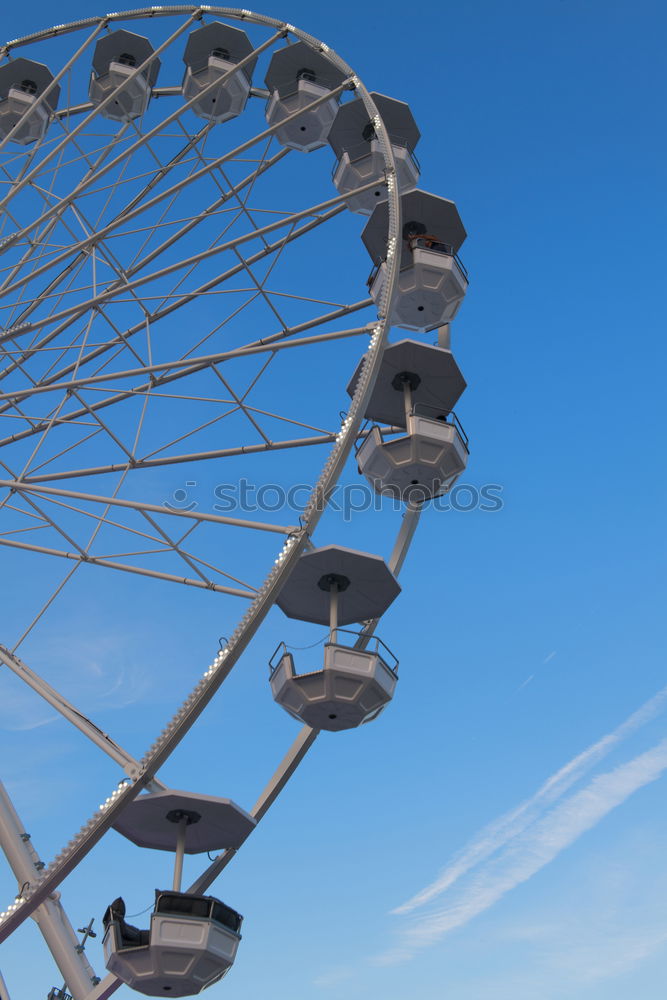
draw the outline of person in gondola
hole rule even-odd
[[[452,251],[450,247],[441,240],[438,236],[426,232],[424,227],[418,227],[423,229],[423,232],[416,232],[410,229],[406,234],[406,241],[409,248],[412,252],[418,248],[430,250],[451,255]]]
[[[103,917],[103,924],[106,930],[110,923],[116,922],[118,925],[121,941],[123,947],[137,947],[149,944],[149,931],[143,931],[129,924],[125,920],[126,908],[123,898],[118,896],[108,907]]]

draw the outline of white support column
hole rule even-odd
[[[59,900],[59,894],[54,894],[36,909],[33,916],[74,1000],[84,1000],[98,980],[83,951],[79,951],[79,944],[74,930]],[[20,886],[33,880],[41,862],[23,827],[4,785],[0,781],[0,844]],[[2,984],[0,984],[0,998],[8,995],[2,992]]]
[[[450,323],[447,323],[438,328],[438,346],[447,350],[451,350],[451,336]]]
[[[188,816],[184,814],[180,817],[177,841],[177,845],[175,855],[173,882],[172,888],[174,892],[181,892],[183,865],[184,858],[188,820]]]
[[[406,377],[403,383],[404,406],[406,425],[407,428],[409,422],[409,418],[412,412],[413,404],[412,389],[409,378]]]
[[[337,640],[338,614],[338,605],[339,587],[337,582],[332,582],[330,592],[330,632],[329,641],[334,645]]]
[[[0,973],[0,1000],[11,1000],[7,987],[1,972]]]
[[[421,506],[415,506],[408,504],[404,513],[400,529],[395,542],[388,564],[391,571],[395,576],[399,575],[408,552],[420,518]]]

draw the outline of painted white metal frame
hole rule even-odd
[[[135,73],[140,72],[204,13],[275,28],[275,35],[256,52],[288,34],[321,48],[346,75],[345,87],[352,83],[369,111],[384,158],[389,206],[388,282],[378,308],[378,320],[370,331],[367,359],[348,411],[335,435],[320,436],[318,443],[333,437],[333,447],[309,500],[298,528],[252,523],[243,526],[288,534],[275,564],[257,594],[216,587],[252,600],[227,644],[208,667],[193,691],[140,761],[135,761],[9,651],[0,648],[0,659],[123,767],[129,779],[113,791],[100,808],[47,867],[39,871],[28,849],[20,850],[21,825],[8,799],[0,795],[0,830],[3,848],[15,858],[15,874],[24,882],[22,894],[0,915],[0,942],[32,914],[38,914],[40,928],[76,1000],[104,1000],[121,984],[112,976],[90,990],[91,971],[71,934],[56,940],[56,925],[66,926],[51,894],[101,838],[127,803],[144,788],[157,783],[156,773],[208,705],[262,623],[291,570],[306,547],[356,439],[377,374],[386,337],[399,262],[400,209],[391,144],[382,121],[365,87],[343,60],[312,36],[275,19],[226,7],[185,5],[137,10],[87,19],[14,40],[0,49],[0,58],[21,45],[88,27],[94,31],[57,76],[54,85],[103,28],[115,22],[180,14],[186,19]],[[265,815],[318,735],[304,726],[256,804],[252,813],[258,821]],[[0,484],[22,493],[33,492],[135,508],[144,514],[166,510],[147,505],[46,488],[11,477]],[[28,321],[2,335],[4,341],[102,305],[116,293],[113,288],[45,320]],[[253,231],[252,238],[318,215],[343,210],[340,196]],[[420,515],[418,509],[408,508],[391,559],[391,569],[398,574]],[[219,362],[243,352],[274,350],[281,346],[297,346],[297,340],[279,346],[276,341],[317,323],[298,326],[214,359]],[[218,246],[123,285],[123,292],[220,252]],[[230,850],[217,858],[192,886],[190,891],[204,892],[234,855]],[[51,159],[64,149],[100,110],[100,105],[46,155]],[[7,243],[15,242],[62,211],[61,203],[43,213],[33,225],[10,236]],[[208,172],[275,131],[275,126],[199,171]],[[33,174],[26,172],[12,193],[0,201],[0,208],[9,206],[11,198],[31,182]],[[104,230],[79,242],[71,252],[80,253],[107,234]],[[29,391],[0,397],[10,408],[30,395]],[[360,335],[365,327],[333,335],[305,338],[300,342],[317,342],[325,337]],[[162,367],[147,365],[131,372],[132,377],[151,375]],[[89,174],[89,184],[111,168],[111,161]],[[336,311],[339,316],[368,305],[370,300]],[[196,515],[195,519],[235,523],[235,519]],[[185,367],[212,362],[210,357],[192,359]],[[3,291],[18,290],[24,282],[11,280]],[[225,243],[225,249],[235,248],[244,241],[243,237]],[[308,442],[303,439],[271,446],[300,446]],[[201,455],[179,456],[170,461],[188,461]],[[168,379],[179,377],[172,364],[168,367]],[[185,108],[179,107],[168,120],[176,120]],[[79,380],[71,379],[68,389],[79,389]],[[92,413],[100,406],[86,405],[82,412]],[[73,557],[95,561],[83,551]],[[154,203],[174,193],[175,184]],[[364,632],[369,638],[375,627],[371,622]],[[51,267],[70,254],[51,259]],[[197,292],[202,294],[215,284],[210,282]],[[150,132],[136,142],[148,143]],[[301,228],[321,223],[321,217]],[[174,311],[172,303],[161,315]],[[31,431],[41,434],[43,426]]]

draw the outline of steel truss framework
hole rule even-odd
[[[59,84],[62,100],[43,139],[27,148],[0,142],[0,547],[68,559],[68,571],[21,632],[0,649],[0,661],[121,767],[126,778],[47,866],[22,837],[22,824],[5,790],[0,796],[0,840],[22,891],[0,916],[0,942],[33,914],[75,1000],[108,998],[121,984],[113,975],[92,986],[93,973],[53,892],[104,835],[128,802],[146,788],[163,787],[156,775],[222,685],[260,625],[311,537],[362,428],[387,335],[399,259],[400,208],[392,149],[382,120],[361,80],[337,54],[313,37],[279,20],[230,8],[181,5],[97,16],[14,40],[0,49],[1,60],[23,53],[46,62],[52,41],[75,41],[38,104]],[[341,195],[276,207],[265,192],[286,189],[285,171],[300,155],[279,146],[260,115],[267,91],[253,87],[248,108],[237,122],[214,126],[194,117],[170,69],[191,28],[216,17],[240,24],[258,33],[254,51],[239,66],[298,39],[323,52],[346,75],[335,96],[354,90],[370,113],[384,160],[384,176],[358,190],[387,184],[389,205],[388,280],[378,309],[367,296],[346,302],[295,291],[293,275],[301,270],[311,281],[307,263],[315,245],[323,255],[320,272],[333,274],[333,251],[346,208]],[[129,754],[19,658],[19,648],[83,563],[211,591],[248,602],[236,628],[182,705],[139,761]],[[310,474],[311,492],[299,515],[287,523],[165,507],[144,497],[145,471],[169,467],[201,468],[218,459],[244,463],[284,449],[315,456],[318,446],[330,446],[323,466]],[[113,94],[97,108],[83,98],[92,48],[99,37],[119,24],[148,33],[148,19],[156,50],[131,76],[136,76],[156,58],[163,60],[162,78],[144,120],[117,125],[101,115]],[[349,408],[334,426],[291,405],[294,397],[281,392],[288,364],[306,365],[313,346],[332,351],[354,337],[368,357]],[[304,726],[251,811],[258,820],[264,816],[316,739],[318,733]],[[210,538],[223,539],[212,551],[245,549],[223,544],[226,537],[261,540],[272,567],[264,580],[246,580],[242,560],[212,561]],[[408,506],[390,560],[392,570],[399,573],[420,514]],[[203,893],[234,856],[229,850],[215,859],[190,888]],[[358,643],[362,648],[376,626],[368,622]]]

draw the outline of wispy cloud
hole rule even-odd
[[[313,982],[314,986],[322,988],[328,988],[336,986],[350,979],[354,976],[356,971],[353,966],[342,966],[330,970],[319,975]]]
[[[537,675],[538,671],[535,671],[525,678],[521,684],[514,690],[512,697],[516,696],[517,694],[532,682]],[[557,651],[553,650],[543,659],[541,666],[544,667],[557,655]]]
[[[549,929],[549,940],[540,940],[540,950],[546,951],[545,974],[553,981],[553,976],[557,974],[573,983],[592,984],[626,973],[664,949],[667,942],[667,928],[665,924],[664,914],[656,913],[647,915],[632,913],[632,926],[615,926],[608,921],[601,920],[599,912],[586,914],[588,921],[586,925],[582,919],[573,922],[571,913],[569,917],[570,931],[563,934],[563,924]],[[541,977],[543,987],[546,977]]]
[[[403,916],[425,906],[424,916],[413,918],[403,927],[394,946],[371,961],[381,964],[391,964],[407,960],[419,949],[429,945],[456,928],[461,927],[493,905],[511,890],[529,879],[639,789],[661,777],[667,768],[667,739],[611,770],[591,778],[586,786],[576,791],[571,791],[610,751],[662,712],[667,702],[666,686],[614,730],[576,756],[554,774],[528,799],[483,829],[453,858],[436,879],[392,912]],[[428,906],[441,896],[439,906]]]
[[[26,731],[41,728],[48,725],[58,718],[57,713],[48,705],[37,698],[32,691],[26,688],[21,688],[19,683],[3,676],[0,679],[0,728],[9,731]]]
[[[519,837],[538,820],[545,810],[559,799],[576,783],[580,780],[614,748],[661,712],[667,702],[667,685],[614,730],[573,758],[542,785],[534,795],[484,828],[463,850],[456,855],[435,880],[393,911],[397,914],[404,914],[424,905],[448,890],[462,877],[494,855],[507,844]]]
[[[586,787],[564,799],[519,835],[512,838],[501,852],[478,870],[451,902],[406,928],[398,945],[377,959],[381,964],[389,964],[410,958],[417,949],[427,946],[454,929],[462,926],[494,904],[507,893],[530,878],[636,791],[659,778],[667,769],[667,738],[652,748],[610,771],[593,778]]]
[[[25,660],[31,668],[48,680],[53,677],[52,684],[65,698],[71,699],[77,708],[85,713],[94,713],[123,709],[141,701],[147,694],[152,682],[146,671],[131,661],[126,636],[113,636],[96,639],[58,636]],[[32,690],[0,665],[0,727],[13,731],[33,730],[45,727],[60,719],[59,715]]]

